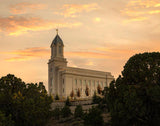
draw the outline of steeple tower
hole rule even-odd
[[[50,45],[51,49],[51,59],[55,57],[59,57],[63,58],[63,54],[64,50],[63,52],[64,45],[62,40],[58,34],[58,29],[56,29],[57,33],[57,34],[52,42],[51,47]]]
[[[52,42],[50,48],[51,46],[51,57],[48,63],[48,75],[49,73],[48,80],[48,88],[49,94],[54,95],[59,94],[61,90],[60,90],[62,86],[61,81],[60,82],[61,75],[60,73],[61,69],[65,69],[67,67],[67,63],[66,59],[65,59],[63,54],[64,52],[64,45],[62,40],[58,34],[58,29],[56,29],[57,34],[56,35]]]

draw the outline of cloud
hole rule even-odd
[[[33,4],[25,2],[21,3],[20,3],[13,5],[10,6],[10,12],[14,14],[23,14],[31,11],[45,9],[46,7],[46,5],[44,4]]]
[[[0,31],[6,32],[10,35],[20,35],[24,33],[26,33],[30,31],[39,31],[53,29],[58,27],[59,28],[68,28],[77,27],[81,25],[81,23],[79,22],[67,23],[69,22],[60,22],[59,20],[59,22],[44,20],[40,18],[32,17],[13,16],[9,16],[11,17],[0,17]]]
[[[63,5],[62,10],[64,11],[62,12],[54,12],[57,14],[63,15],[65,17],[76,17],[77,15],[78,14],[82,12],[89,12],[95,10],[96,10],[100,7],[95,3],[90,3],[92,4],[81,4],[83,5],[77,4],[67,4]]]
[[[23,50],[18,50],[10,52],[5,52],[5,54],[15,55],[17,56],[13,57],[5,59],[5,60],[10,62],[17,61],[24,61],[40,58],[47,58],[50,54],[50,50],[46,47],[36,47],[32,48],[28,48]]]
[[[92,20],[95,22],[100,22],[101,20],[101,18],[97,17]]]
[[[126,5],[125,9],[124,9],[121,11],[123,15],[125,15],[128,19],[124,21],[125,23],[138,21],[143,21],[149,19],[150,19],[151,14],[153,17],[156,14],[160,14],[160,1],[158,0],[129,0],[128,4]]]

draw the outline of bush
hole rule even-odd
[[[56,94],[55,99],[55,100],[59,100],[59,98],[58,94]]]
[[[103,126],[104,120],[103,122],[103,118],[101,114],[102,114],[101,110],[95,107],[91,107],[93,108],[89,109],[89,113],[86,113],[84,119],[84,124],[87,126]]]
[[[62,108],[61,113],[61,114],[63,118],[68,117],[72,114],[70,109],[68,105],[67,107],[66,105]]]
[[[70,99],[69,101],[69,97],[67,97],[65,104],[66,106],[70,106],[71,104]]]
[[[102,100],[102,98],[96,95],[96,92],[94,92],[94,94],[92,98],[92,102],[95,104],[99,104]]]
[[[75,118],[79,117],[82,118],[83,116],[83,112],[82,107],[83,106],[80,105],[76,106],[74,116]]]
[[[53,110],[53,115],[55,119],[59,120],[61,112],[59,108],[58,107]]]

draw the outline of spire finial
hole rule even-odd
[[[56,29],[57,34],[58,36],[58,29]]]

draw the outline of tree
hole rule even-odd
[[[98,90],[98,94],[102,94],[102,89],[100,85],[98,83],[97,92]]]
[[[52,98],[49,96],[48,95],[43,84],[43,83],[36,84],[30,83],[32,84],[25,84],[21,79],[14,76],[14,75],[9,74],[6,76],[1,78],[0,81],[0,111],[2,111],[4,112],[6,117],[12,117],[12,119],[14,122],[16,126],[28,126],[28,125],[32,126],[39,125],[43,126],[47,121],[49,117],[50,113],[50,105],[52,102]]]
[[[83,110],[81,105],[77,105],[75,109],[74,117],[77,118],[77,117],[82,118],[83,116]]]
[[[87,84],[86,87],[86,91],[85,89],[86,96],[89,96],[89,89]]]
[[[53,115],[55,119],[59,120],[61,114],[61,110],[57,107],[53,110]]]
[[[103,122],[104,124],[103,118],[101,114],[102,114],[101,110],[96,107],[91,107],[93,108],[89,109],[89,113],[86,113],[84,119],[84,124],[87,126],[103,126]]]
[[[13,122],[12,118],[10,114],[7,118],[5,115],[5,114],[0,111],[0,126],[14,126],[14,120]]]
[[[106,95],[107,103],[112,116],[111,122],[113,126],[123,125],[126,126],[148,126],[152,125],[155,126],[160,125],[160,53],[145,53],[141,54],[137,54],[130,58],[127,62],[122,72],[122,76],[119,76],[116,81],[114,81],[111,83]]]
[[[73,88],[70,94],[71,98],[75,97],[74,96],[74,93]]]
[[[99,104],[102,100],[102,98],[98,96],[97,95],[95,91],[94,94],[92,98],[92,102],[95,104]]]
[[[56,94],[55,99],[55,100],[59,100],[59,98],[58,94]]]
[[[77,96],[80,97],[81,96],[80,89],[78,87]]]
[[[67,97],[65,104],[66,106],[70,106],[71,104],[70,99],[69,101],[69,97]]]
[[[61,114],[63,118],[68,117],[72,114],[70,109],[68,105],[67,107],[66,105],[62,108],[61,113]]]

